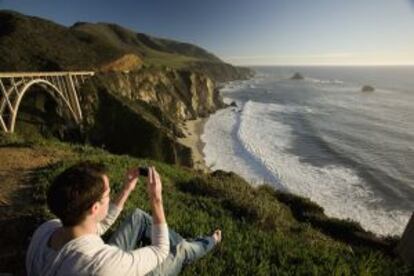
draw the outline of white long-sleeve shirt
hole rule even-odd
[[[56,219],[45,222],[36,230],[34,234],[27,252],[26,261],[26,268],[29,276],[36,275],[48,276],[55,275],[143,275],[149,272],[164,261],[169,252],[169,241],[168,228],[166,224],[152,225],[152,245],[131,251],[125,251],[116,246],[105,244],[100,236],[111,226],[118,216],[120,211],[115,205],[111,204],[109,208],[108,215],[98,226],[98,233],[85,235],[72,240],[67,243],[58,252],[48,246],[48,242],[51,236],[62,224],[60,220]]]

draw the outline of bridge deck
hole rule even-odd
[[[30,77],[36,77],[55,76],[62,76],[73,75],[71,76],[84,75],[92,76],[96,73],[92,71],[62,71],[58,72],[0,72],[0,78],[9,78]]]

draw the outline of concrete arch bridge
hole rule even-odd
[[[77,91],[86,79],[94,75],[93,71],[67,71],[63,72],[4,72],[0,73],[0,124],[1,130],[7,133],[13,133],[15,126],[18,112],[21,101],[30,88],[34,86],[38,86],[42,88],[52,96],[62,108],[67,108],[76,123],[80,124],[82,120],[82,114],[79,102]]]

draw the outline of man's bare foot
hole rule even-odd
[[[221,231],[222,230],[218,229],[216,230],[215,230],[212,236],[215,241],[216,244],[220,243],[222,239]]]

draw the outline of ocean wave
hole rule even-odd
[[[249,101],[244,104],[235,126],[236,136],[242,146],[245,150],[255,162],[257,164],[267,171],[267,179],[271,181],[269,182],[279,189],[288,190],[288,187],[282,185],[280,175],[277,168],[272,164],[272,160],[262,158],[264,154],[261,147],[256,147],[254,143],[251,143],[251,140],[262,140],[269,135],[269,129],[262,129],[262,132],[250,131],[254,126],[250,124],[249,120],[257,115],[252,107],[257,103]],[[272,127],[272,135],[275,129],[280,133],[285,133],[289,131],[288,127],[282,124],[273,124]],[[285,148],[288,144],[282,144],[272,143],[273,147]],[[263,117],[261,123],[268,124],[268,118]],[[246,135],[253,139],[245,139]],[[264,106],[268,108],[269,104]],[[279,141],[283,141],[283,139],[279,139]]]
[[[307,81],[312,83],[321,84],[327,84],[340,85],[344,84],[344,81],[339,80],[335,79],[331,80],[325,80],[313,78],[307,77],[306,76],[305,81]]]
[[[260,81],[259,79],[249,79],[251,80],[234,81],[226,83],[223,87],[220,88],[220,92],[230,93],[232,92],[236,92],[242,90],[246,90],[253,89],[257,88],[257,84],[261,82]]]
[[[340,165],[334,165],[316,166],[301,160],[300,156],[292,154],[291,150],[293,146],[294,134],[292,127],[284,123],[280,118],[287,114],[313,112],[312,109],[302,106],[289,106],[270,103],[261,103],[249,101],[242,105],[242,112],[235,112],[230,109],[214,114],[206,124],[205,132],[202,138],[206,145],[204,150],[207,164],[216,169],[222,169],[236,172],[254,183],[261,183],[266,182],[278,189],[283,189],[307,197],[321,205],[325,210],[327,215],[357,221],[366,229],[382,235],[395,234],[401,234],[411,212],[400,210],[389,210],[382,207],[382,200],[376,196],[374,192],[354,170]]]
[[[273,182],[274,178],[269,172],[269,171],[256,161],[239,141],[237,135],[237,131],[239,128],[239,119],[240,113],[233,111],[230,107],[219,111],[211,116],[205,125],[201,138],[205,145],[203,152],[205,156],[205,161],[208,167],[212,169],[218,169],[237,172],[239,174],[254,185]]]

